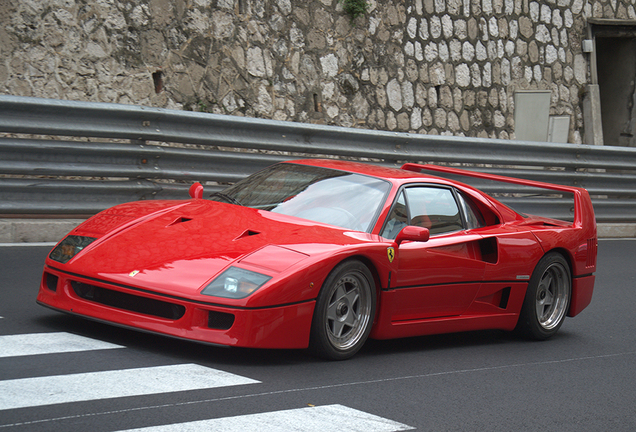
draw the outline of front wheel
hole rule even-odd
[[[376,298],[375,285],[373,277],[366,265],[356,260],[351,260],[342,263],[335,267],[326,280],[318,296],[312,324],[310,343],[310,349],[312,353],[320,357],[332,360],[343,360],[349,358],[359,351],[370,333],[375,312]]]
[[[536,340],[544,340],[554,335],[563,323],[570,304],[571,292],[571,276],[569,266],[563,256],[557,253],[551,253],[544,256],[537,265],[531,277],[522,308],[516,330],[524,336]]]

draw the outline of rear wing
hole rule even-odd
[[[569,193],[573,195],[574,199],[574,211],[573,226],[583,228],[585,223],[595,229],[595,219],[594,212],[591,200],[587,190],[578,187],[553,184],[536,181],[503,176],[448,167],[428,164],[405,163],[401,168],[405,170],[420,173],[424,170],[438,172],[458,176],[464,176],[487,180],[502,182],[565,193]]]

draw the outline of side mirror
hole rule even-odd
[[[200,199],[203,197],[203,193],[204,189],[201,183],[197,182],[194,182],[189,189],[189,194],[191,198],[196,199]]]
[[[407,241],[427,242],[430,236],[430,232],[428,228],[421,227],[409,225],[404,227],[398,234],[395,241],[399,246],[403,241],[409,240]]]

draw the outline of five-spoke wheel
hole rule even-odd
[[[356,260],[350,260],[339,264],[330,274],[326,280],[319,294],[314,314],[310,343],[310,348],[314,354],[327,359],[341,360],[351,357],[362,347],[370,332],[375,311],[376,298],[374,278],[366,265]]]
[[[543,340],[548,338],[557,332],[564,320],[569,307],[571,294],[571,279],[569,266],[563,256],[554,252],[546,255],[539,261],[531,277],[516,329],[524,335],[533,339]]]

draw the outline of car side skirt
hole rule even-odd
[[[492,329],[497,329],[510,331],[514,329],[518,320],[518,313],[501,313],[503,314],[484,316],[474,316],[466,315],[434,318],[419,320],[391,322],[385,325],[380,325],[376,326],[370,336],[372,339],[388,339],[408,337],[461,332]]]
[[[527,283],[513,282],[489,282],[484,288],[466,311],[460,315],[407,319],[396,319],[390,305],[396,301],[392,297],[400,295],[399,290],[382,292],[381,302],[374,327],[370,337],[376,339],[387,339],[427,335],[490,329],[513,330],[517,324],[519,313],[527,287]],[[494,294],[503,290],[507,290],[510,294],[505,306],[501,305],[501,298]]]

